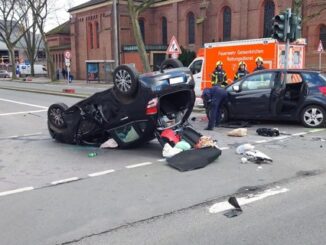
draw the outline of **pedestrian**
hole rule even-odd
[[[249,74],[248,70],[247,69],[246,63],[242,61],[240,62],[239,63],[238,69],[235,75],[234,76],[234,81],[236,81]]]
[[[66,79],[67,73],[65,69],[63,67],[62,70],[62,75],[64,79]]]
[[[209,101],[208,105],[209,107],[207,111],[208,122],[208,126],[204,129],[207,130],[212,130],[219,125],[221,118],[221,113],[220,109],[227,99],[227,91],[219,85],[215,85],[210,88],[204,90],[203,92],[203,96],[205,96]]]
[[[60,68],[57,68],[56,73],[56,79],[59,80],[60,78]]]
[[[256,63],[256,69],[255,67],[254,71],[257,71],[266,69],[263,64],[263,62],[264,62],[262,57],[257,57],[255,61]]]
[[[225,71],[223,69],[223,62],[219,61],[216,63],[216,67],[213,72],[212,77],[212,84],[213,86],[218,85],[223,88],[224,87],[228,85],[227,80],[227,75]]]

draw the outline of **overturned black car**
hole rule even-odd
[[[182,63],[172,59],[168,59],[162,63],[160,71],[156,72],[139,75],[133,67],[126,65],[117,66],[113,74],[114,87],[102,92],[96,93],[90,97],[81,101],[70,107],[62,103],[57,103],[50,106],[48,110],[48,127],[51,137],[58,141],[71,144],[92,145],[99,145],[111,137],[123,148],[135,146],[151,140],[157,136],[164,130],[168,128],[176,129],[181,128],[187,124],[187,120],[193,108],[195,100],[194,87],[194,81],[189,68],[182,67]]]

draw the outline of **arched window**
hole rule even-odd
[[[87,26],[87,37],[88,47],[89,49],[93,49],[93,32],[92,23],[89,22]]]
[[[94,35],[95,33],[94,38],[94,45],[93,45],[95,48],[99,48],[99,23],[96,21],[94,24]]]
[[[143,18],[139,19],[139,25],[142,37],[144,42],[145,42],[145,22]]]
[[[167,19],[166,17],[162,17],[162,44],[167,44]]]
[[[223,41],[227,41],[231,40],[231,9],[229,7],[225,7],[223,10]]]
[[[188,15],[188,43],[191,44],[195,44],[195,17],[193,13],[191,11]]]
[[[322,42],[324,49],[326,48],[326,25],[321,25],[320,27],[320,31],[319,38]]]
[[[272,25],[273,21],[272,20],[275,14],[275,6],[274,1],[270,0],[266,0],[268,1],[265,1],[264,10],[264,22],[263,37],[271,37],[272,33]]]

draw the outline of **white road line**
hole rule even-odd
[[[292,136],[288,135],[285,135],[283,136],[278,136],[273,138],[273,140],[281,140],[286,139]]]
[[[313,129],[308,131],[311,133],[320,132],[320,131],[324,131],[326,129]]]
[[[273,188],[249,197],[245,197],[237,198],[239,205],[244,205],[261,200],[268,197],[287,192],[290,191],[288,190],[290,189],[277,187],[278,188]],[[209,208],[209,212],[213,214],[223,212],[233,208],[235,208],[226,201],[223,202],[220,202],[213,205]]]
[[[19,193],[27,191],[34,190],[34,187],[24,187],[26,188],[21,188],[9,191],[1,192],[0,191],[0,196],[4,196],[12,194]]]
[[[42,110],[28,111],[14,112],[8,113],[4,113],[0,114],[0,116],[16,115],[21,114],[37,113],[48,111],[45,109]]]
[[[108,170],[99,172],[95,172],[95,173],[88,174],[89,177],[95,177],[104,175],[115,172],[115,170],[113,169]]]
[[[77,177],[71,177],[73,178],[69,178],[55,181],[51,182],[51,185],[56,185],[70,182],[79,180],[81,178]]]
[[[224,150],[229,150],[231,148],[229,147],[219,147],[219,149],[223,151]]]
[[[27,134],[23,134],[23,137],[27,137],[32,136],[40,135],[43,133],[41,132],[35,132],[37,133]]]
[[[12,103],[24,105],[35,107],[44,109],[48,109],[48,107],[38,105],[27,103],[22,102],[18,101],[11,100],[0,98],[0,101],[10,102]]]
[[[167,160],[164,158],[160,159],[156,160],[159,162],[165,162]]]
[[[126,166],[125,168],[129,169],[134,168],[145,166],[150,165],[153,163],[151,162],[142,162],[144,163],[135,164]]]
[[[257,141],[254,142],[258,144],[264,143],[267,143],[269,141],[267,140],[259,140]]]
[[[293,136],[299,136],[307,134],[307,132],[298,132],[300,133],[295,133],[291,135]]]

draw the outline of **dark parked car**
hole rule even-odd
[[[150,140],[159,135],[164,129],[171,128],[175,129],[186,124],[188,118],[193,108],[195,99],[193,78],[189,69],[182,66],[182,63],[172,59],[168,59],[162,63],[160,71],[156,72],[139,75],[132,66],[124,65],[118,66],[115,70],[113,76],[114,87],[102,92],[96,93],[90,97],[70,107],[62,103],[52,104],[48,110],[48,128],[51,136],[58,141],[73,144],[79,144],[98,145],[110,138],[114,139],[120,147],[131,147]]]
[[[254,119],[275,120],[296,121],[300,122],[306,127],[316,128],[325,126],[326,118],[326,75],[318,71],[306,70],[286,70],[276,69],[274,70],[267,70],[256,72],[245,77],[241,80],[229,85],[226,89],[228,92],[228,100],[222,114],[222,120],[226,121],[229,119]]]
[[[0,78],[10,78],[10,73],[8,71],[4,70],[0,70]]]

